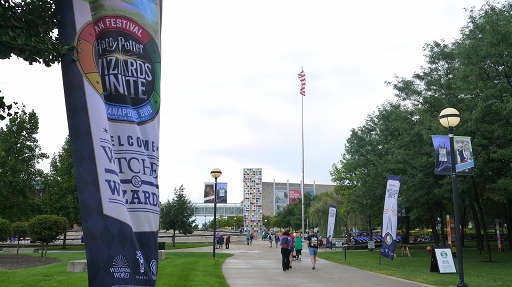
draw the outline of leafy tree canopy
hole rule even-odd
[[[160,212],[161,228],[167,231],[169,230],[173,230],[173,236],[175,236],[176,231],[185,235],[193,233],[193,227],[196,220],[192,219],[194,215],[194,206],[191,200],[186,196],[184,187],[181,184],[180,187],[174,189],[174,197],[172,201],[168,201],[162,205]]]
[[[48,67],[60,61],[60,57],[65,52],[67,48],[64,44],[60,42],[58,37],[55,33],[57,27],[58,19],[54,4],[54,0],[6,0],[0,2],[0,59],[9,59],[14,55],[26,61],[30,64],[37,63],[41,63]]]
[[[79,208],[77,190],[75,179],[73,163],[71,152],[70,140],[68,135],[65,140],[64,144],[59,152],[53,155],[50,164],[50,170],[46,175],[43,181],[43,193],[42,202],[47,214],[53,214],[65,217],[68,221],[69,228],[75,224],[81,225],[80,209]]]
[[[32,111],[28,113],[23,110],[19,114],[10,118],[8,123],[4,128],[0,128],[0,199],[0,217],[13,221],[27,221],[28,219],[41,212],[41,207],[37,198],[40,187],[40,183],[44,173],[37,165],[41,160],[48,158],[47,154],[43,153],[36,137],[39,127],[39,121],[36,113]]]

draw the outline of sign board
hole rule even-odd
[[[375,242],[373,241],[368,241],[368,249],[374,249],[375,247]]]
[[[344,242],[335,242],[335,247],[338,248],[342,248],[344,246]]]
[[[457,273],[454,263],[453,257],[450,248],[435,248],[432,253],[431,263],[431,267],[430,272],[448,273]]]

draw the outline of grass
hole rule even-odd
[[[215,260],[211,259],[211,253],[193,252],[178,252],[174,253],[167,253],[165,260],[159,262],[159,273],[156,287],[163,287],[173,286],[188,287],[216,286],[223,287],[228,285],[222,272],[222,265],[226,259],[233,255],[224,253],[217,254]],[[78,252],[70,251],[68,252],[56,252],[48,253],[48,257],[57,258],[60,262],[38,267],[16,270],[0,270],[0,285],[3,287],[59,287],[63,286],[76,287],[87,287],[87,273],[83,273],[67,272],[67,265],[69,261],[85,259],[85,252]],[[204,246],[204,244],[176,244],[175,248],[190,248],[194,245]],[[41,256],[38,254],[21,254],[18,256]]]
[[[15,270],[0,270],[1,286],[6,287],[23,287],[27,286],[42,287],[58,287],[62,286],[87,287],[87,273],[77,273],[67,272],[67,265],[69,260],[76,260],[85,259],[85,252],[59,252],[48,254],[48,257],[56,258],[62,261],[59,262],[38,267]],[[40,256],[40,254],[20,255],[18,256]]]
[[[380,260],[378,248],[374,252],[364,251],[347,251],[347,260],[343,251],[336,251],[320,252],[319,257],[330,261],[378,273],[441,287],[454,287],[459,281],[459,274],[441,274],[437,272],[430,272],[431,253],[427,253],[425,249],[427,245],[411,245],[409,249],[413,250],[410,258],[405,254],[403,258],[399,249],[396,256],[392,261],[383,257]],[[512,268],[512,255],[511,251],[503,252],[497,252],[497,250],[492,250],[492,262],[485,262],[486,258],[485,252],[480,253],[474,248],[464,248],[463,253],[464,281],[468,286],[489,287],[507,287],[511,286],[509,273]],[[458,259],[454,259],[456,266]]]
[[[372,252],[364,251],[348,251],[346,262],[343,251],[327,251],[318,253],[320,258],[374,272],[440,287],[451,287],[456,285],[458,281],[458,274],[441,274],[437,272],[430,272],[431,253],[425,251],[426,245],[411,245],[412,257],[402,256],[399,251],[394,261],[379,257],[378,249]],[[225,253],[216,254],[217,259],[213,260],[210,253],[188,252],[166,253],[166,259],[159,263],[159,275],[157,283],[157,287],[178,286],[182,287],[209,286],[228,286],[222,271],[222,265],[226,259],[233,255]],[[22,287],[26,286],[45,287],[63,286],[78,287],[87,286],[87,274],[67,272],[67,263],[71,260],[85,259],[85,252],[68,251],[70,252],[52,252],[47,255],[62,261],[44,266],[19,270],[0,270],[0,286],[5,287]],[[507,287],[511,285],[509,272],[512,268],[512,251],[501,252],[492,251],[492,262],[485,262],[486,258],[485,252],[481,256],[475,248],[465,248],[463,251],[465,282],[469,287]],[[177,244],[173,249],[211,246],[208,244]],[[171,249],[173,244],[167,244],[165,249]],[[21,256],[41,256],[37,254],[20,255]]]
[[[229,286],[222,272],[222,265],[226,259],[233,255],[225,253],[216,254],[216,260],[212,259],[211,254],[202,252],[176,252],[176,253],[166,253],[166,259],[159,264],[159,275],[156,286],[162,286],[199,287],[208,286],[225,287]]]

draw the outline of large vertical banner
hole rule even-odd
[[[383,241],[380,253],[381,256],[393,260],[395,252],[396,244],[397,214],[398,208],[397,204],[399,191],[401,183],[401,177],[397,176],[389,175],[387,181],[385,200],[384,208],[383,213],[383,222],[382,227]]]
[[[288,204],[288,191],[286,190],[276,190],[275,193],[276,199],[275,197],[276,207],[276,213],[284,210]]]
[[[336,206],[334,205],[330,205],[329,210],[328,220],[327,227],[327,233],[326,238],[328,238],[330,239],[328,243],[329,244],[331,245],[326,247],[332,249],[332,241],[334,231],[336,215]]]
[[[100,0],[96,1],[72,0],[56,0],[56,9],[59,16],[59,36],[66,44],[74,42],[74,47],[64,55],[61,62],[71,146],[85,241],[89,286],[156,286],[158,263],[159,190],[158,179],[159,167],[160,54],[161,1],[144,1]]]
[[[288,193],[288,204],[292,204],[300,201],[301,195],[301,190],[289,190]]]

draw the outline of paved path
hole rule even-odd
[[[269,248],[268,241],[255,241],[252,246],[242,245],[239,243],[235,245],[231,245],[230,249],[217,249],[215,253],[231,253],[235,255],[226,260],[222,269],[228,283],[231,287],[292,286],[316,287],[321,286],[366,287],[374,286],[397,287],[420,287],[431,286],[362,270],[331,262],[318,258],[315,270],[312,270],[307,247],[303,252],[303,257],[302,261],[293,261],[291,270],[284,272],[281,266],[281,257],[279,248]],[[212,252],[212,247],[204,247],[195,249],[197,251]],[[189,252],[192,250],[181,249],[182,252]]]

